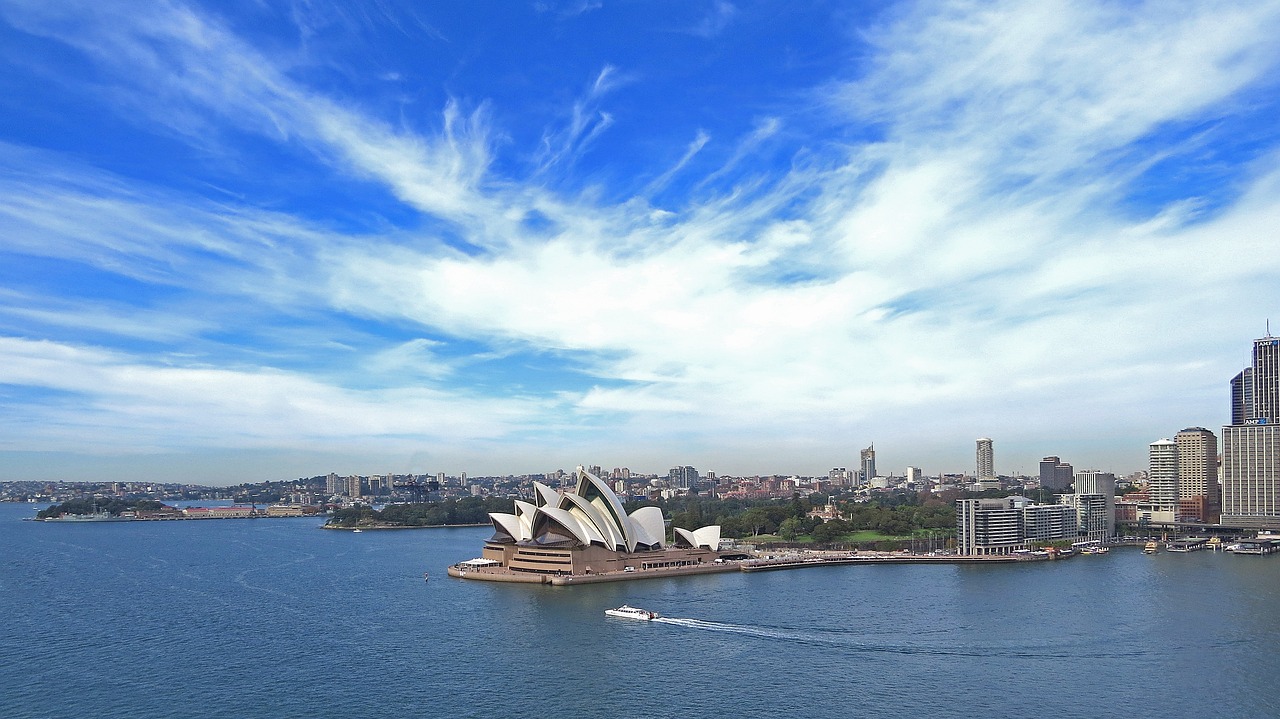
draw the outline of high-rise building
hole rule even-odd
[[[1105,542],[1114,535],[1114,508],[1109,510],[1106,496],[1095,493],[1076,493],[1059,495],[1059,503],[1070,507],[1075,511],[1079,537],[1083,540]]]
[[[1157,511],[1176,513],[1179,505],[1180,492],[1179,485],[1179,464],[1178,445],[1175,441],[1165,438],[1149,444],[1149,499]]]
[[[1272,337],[1269,335],[1254,341],[1252,364],[1252,414],[1245,419],[1270,424],[1280,421],[1280,339]]]
[[[1202,522],[1217,521],[1220,502],[1218,479],[1218,447],[1217,436],[1209,430],[1202,427],[1191,427],[1179,431],[1175,437],[1178,450],[1179,499],[1183,508],[1182,515],[1184,519],[1192,519]]]
[[[699,477],[696,469],[691,466],[679,466],[670,468],[668,478],[670,486],[674,488],[687,490],[697,488],[698,481]]]
[[[1280,338],[1272,337],[1268,331],[1265,337],[1254,340],[1250,365],[1231,381],[1232,424],[1224,427],[1222,433],[1221,523],[1228,526],[1266,528],[1280,528]]]
[[[1052,490],[1062,490],[1071,485],[1074,478],[1073,468],[1071,464],[1062,462],[1058,456],[1048,456],[1043,458],[1039,464],[1040,487]]]
[[[1280,424],[1255,424],[1223,427],[1223,480],[1222,485],[1221,524],[1229,526],[1273,529],[1280,528]]]
[[[1022,529],[1022,510],[1006,499],[970,499],[957,501],[957,548],[960,555],[1006,554],[1026,547]]]
[[[835,467],[830,470],[828,474],[828,479],[834,484],[838,486],[849,486],[853,484],[850,471],[843,467]]]
[[[1103,497],[1104,503],[1103,513],[1105,537],[1109,537],[1115,535],[1115,497],[1116,479],[1113,473],[1101,472],[1097,470],[1082,470],[1074,475],[1074,486],[1076,495],[1095,495]],[[1086,527],[1086,522],[1083,516],[1080,523],[1083,532]],[[1092,533],[1093,527],[1088,530]]]
[[[1033,542],[1075,539],[1078,535],[1077,513],[1073,507],[1065,505],[1038,505],[1023,497],[1014,496],[997,499],[957,500],[957,544],[960,555],[1007,554],[1017,550],[1029,548]]]
[[[1245,368],[1231,380],[1231,425],[1243,425],[1252,413],[1253,409],[1252,380],[1252,368]]]
[[[980,438],[976,440],[976,471],[975,478],[979,481],[995,477],[993,447],[993,441],[989,438]]]
[[[877,476],[876,469],[874,443],[867,448],[860,451],[861,468],[861,479],[863,483],[869,483],[873,478]]]
[[[909,466],[906,469],[905,479],[907,484],[917,489],[922,477],[922,471],[919,467]]]

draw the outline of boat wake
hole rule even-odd
[[[653,622],[667,624],[694,629],[730,633],[769,639],[794,641],[825,644],[843,644],[842,638],[837,635],[824,636],[823,633],[810,631],[743,625],[685,618],[659,617],[652,620]]]
[[[1103,658],[1122,656],[1133,656],[1133,652],[1117,653],[1111,650],[1096,650],[1087,646],[1069,647],[1060,642],[1028,645],[1020,643],[979,645],[948,641],[945,637],[912,641],[868,641],[867,634],[852,630],[795,629],[780,627],[754,626],[684,618],[658,617],[652,622],[690,629],[740,635],[775,641],[785,641],[843,649],[852,652],[969,657],[984,657],[999,656],[1033,658],[1068,658],[1072,657]]]

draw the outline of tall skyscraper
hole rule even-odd
[[[874,444],[860,452],[861,468],[862,479],[864,483],[869,483],[873,478],[877,476],[876,472]]]
[[[1280,528],[1280,424],[1257,424],[1253,425],[1229,426],[1223,428],[1223,482],[1221,524],[1228,526],[1275,529]]]
[[[980,438],[976,440],[976,479],[980,481],[984,479],[995,478],[993,447],[993,441],[989,438]]]
[[[1231,425],[1243,425],[1252,412],[1253,403],[1252,386],[1252,368],[1245,368],[1231,380]]]
[[[1182,429],[1175,437],[1178,453],[1179,498],[1183,507],[1183,518],[1204,522],[1217,521],[1220,502],[1217,455],[1218,451],[1217,435],[1201,426]]]
[[[1179,472],[1178,445],[1174,440],[1162,439],[1149,444],[1149,499],[1159,512],[1172,512],[1176,518],[1179,501]]]
[[[1039,464],[1040,478],[1040,487],[1056,491],[1064,489],[1072,483],[1074,476],[1072,464],[1062,462],[1058,456],[1048,456],[1043,458]]]
[[[1253,413],[1245,420],[1255,420],[1259,423],[1273,424],[1280,420],[1280,339],[1271,337],[1268,332],[1268,336],[1254,341],[1252,363],[1252,397]]]
[[[1233,378],[1231,384],[1232,406],[1232,424],[1222,427],[1222,474],[1221,523],[1229,526],[1267,528],[1280,528],[1280,403],[1280,339],[1271,336],[1269,330],[1265,337],[1254,340],[1251,365]]]

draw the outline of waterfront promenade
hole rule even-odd
[[[483,581],[540,584],[565,586],[732,572],[760,572],[849,565],[897,564],[937,565],[944,564],[1007,564],[1045,561],[1076,556],[1072,553],[1063,553],[968,556],[935,553],[919,554],[896,552],[862,552],[806,550],[797,552],[779,553],[756,552],[748,559],[724,560],[709,564],[568,575],[544,574],[513,571],[504,567],[474,562],[462,562],[449,566],[447,571],[450,577]]]

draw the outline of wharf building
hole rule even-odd
[[[1016,551],[1031,549],[1034,543],[1068,539],[1074,541],[1079,537],[1079,525],[1076,508],[1064,504],[1039,506],[1026,497],[1014,496],[997,499],[978,499],[958,500],[956,504],[957,518],[957,542],[959,555],[971,556],[1010,554]]]
[[[534,483],[535,502],[515,501],[515,513],[490,513],[494,534],[484,543],[481,558],[464,563],[468,578],[502,581],[541,581],[543,576],[587,576],[618,572],[639,573],[653,570],[692,569],[711,564],[719,557],[720,527],[715,525],[692,530],[673,528],[674,542],[667,544],[662,509],[652,506],[642,507],[627,515],[617,495],[598,476],[579,467],[575,473],[576,487],[562,494],[542,483]]]
[[[1222,427],[1222,457],[1221,524],[1241,528],[1280,529],[1280,338],[1271,337],[1269,330],[1265,337],[1254,340],[1251,363],[1231,380],[1232,424]]]

